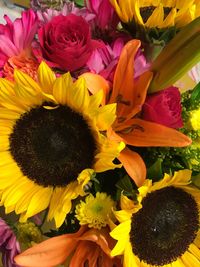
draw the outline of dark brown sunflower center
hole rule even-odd
[[[157,8],[153,6],[150,6],[146,7],[141,7],[140,9],[140,13],[144,23],[146,23],[148,19],[149,19],[153,12],[153,11]],[[162,8],[164,9],[164,20],[167,17],[172,9],[171,7],[166,7]]]
[[[66,106],[60,106],[54,109],[46,109],[41,106],[39,106],[22,115],[15,125],[13,132],[10,136],[10,149],[11,153],[24,175],[38,184],[45,186],[64,186],[76,179],[79,173],[86,168],[91,168],[93,164],[96,148],[96,143],[91,130],[83,117],[78,113]]]
[[[169,264],[185,253],[189,246],[195,238],[199,227],[198,212],[197,204],[192,196],[181,189],[172,187],[168,187],[153,192],[147,195],[142,202],[142,209],[132,216],[132,220],[130,236],[130,241],[132,245],[133,253],[138,256],[140,260],[142,260],[148,264],[153,265],[160,266]]]

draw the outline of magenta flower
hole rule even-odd
[[[128,40],[126,36],[125,37],[121,37],[116,39],[111,45],[105,44],[100,48],[94,50],[86,65],[90,71],[90,72],[101,75],[102,76],[107,80],[111,82],[113,82],[113,78],[114,74],[122,49],[127,41]],[[134,78],[137,78],[149,68],[149,64],[147,64],[146,60],[141,50],[138,50],[138,53],[136,54],[134,67]]]
[[[154,94],[148,96],[143,106],[142,117],[145,121],[146,120],[154,122],[173,128],[181,128],[183,125],[181,114],[182,109],[181,104],[181,100],[180,93],[177,87],[172,86],[164,90]]]
[[[86,5],[88,9],[89,10],[96,15],[95,20],[95,25],[99,27],[100,29],[105,30],[105,29],[108,30],[108,28],[115,29],[119,21],[119,19],[115,12],[114,8],[112,6],[109,1],[110,0],[86,0]]]
[[[2,254],[2,262],[4,267],[15,267],[19,266],[15,263],[14,262],[14,257],[18,254],[20,253],[20,249],[19,244],[16,239],[16,237],[11,229],[6,223],[3,219],[0,218],[0,251]]]
[[[37,31],[38,24],[38,20],[36,14],[31,10],[22,12],[22,18],[17,18],[13,23],[6,14],[4,17],[6,21],[6,25],[0,24],[0,76],[12,78],[14,68],[18,68],[23,70],[23,71],[27,72],[31,75],[37,67],[37,63],[32,54],[31,48],[31,44]]]
[[[40,55],[51,67],[55,67],[61,70],[66,71],[75,71],[84,66],[88,60],[92,53],[94,49],[101,46],[99,42],[92,39],[91,37],[89,24],[87,22],[83,17],[72,14],[66,16],[60,15],[52,18],[52,20],[40,28],[38,32],[38,36],[41,50],[36,50],[38,59]]]

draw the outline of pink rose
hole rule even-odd
[[[45,59],[50,66],[58,68],[65,71],[73,71],[77,70],[85,65],[91,54],[93,50],[98,46],[98,42],[91,39],[91,36],[89,26],[85,19],[79,16],[72,14],[65,16],[61,15],[53,17],[52,20],[39,29],[38,34],[43,59]]]
[[[181,102],[180,93],[177,87],[170,87],[166,89],[157,93],[148,96],[143,106],[142,117],[143,119],[154,122],[173,128],[181,128],[183,125],[183,123],[181,115]]]

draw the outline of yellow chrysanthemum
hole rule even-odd
[[[200,12],[200,6],[198,1],[190,0],[109,0],[115,9],[121,20],[126,23],[130,22],[134,19],[138,24],[151,28],[155,27],[160,28],[172,27],[172,26],[176,25],[177,27],[181,27],[187,24],[199,16]]]
[[[101,193],[97,192],[95,197],[91,194],[86,197],[85,201],[86,202],[82,201],[76,207],[76,216],[79,221],[80,225],[88,225],[88,227],[100,229],[106,226],[109,222],[110,217],[114,217],[112,215],[112,208],[113,210],[115,204],[111,197],[109,196],[105,193]]]
[[[183,170],[175,173],[173,177],[166,174],[162,180],[153,184],[151,180],[146,180],[143,186],[139,188],[138,203],[136,204],[125,196],[122,196],[121,203],[122,210],[114,212],[120,223],[111,233],[111,236],[118,241],[111,254],[113,256],[120,255],[124,255],[124,267],[150,267],[154,266],[161,267],[182,267],[186,266],[195,267],[200,266],[200,232],[199,228],[200,224],[200,190],[189,185],[192,173],[188,170]]]
[[[38,83],[21,71],[16,70],[14,74],[15,82],[0,78],[0,204],[5,206],[6,213],[14,211],[20,215],[21,222],[49,207],[48,220],[55,218],[57,228],[61,225],[71,208],[71,201],[79,196],[85,194],[84,187],[89,181],[94,172],[100,172],[120,166],[113,163],[115,158],[124,147],[124,143],[119,143],[108,140],[102,133],[108,129],[115,119],[116,104],[100,106],[103,95],[102,91],[90,97],[84,79],[80,78],[74,83],[69,73],[65,74],[58,78],[45,63],[41,63],[38,70]]]

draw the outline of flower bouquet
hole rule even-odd
[[[24,10],[19,18],[13,21],[5,14],[5,24],[0,25],[0,200],[3,214],[0,220],[0,248],[4,267],[51,267],[55,266],[76,267],[200,267],[200,69],[200,1],[169,1],[106,0],[46,1],[32,0],[30,9]]]

